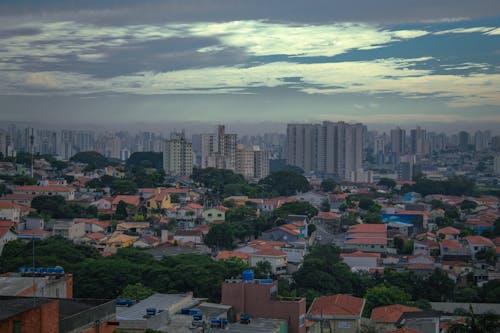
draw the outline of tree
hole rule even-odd
[[[254,268],[256,278],[265,278],[269,277],[272,273],[272,266],[270,262],[265,260],[263,261],[259,261]]]
[[[460,205],[460,209],[463,211],[469,211],[469,212],[476,209],[478,205],[477,204],[475,201],[467,200],[463,200],[461,204]]]
[[[127,208],[127,204],[122,200],[120,200],[117,205],[114,218],[115,217],[118,220],[123,220],[127,218],[128,216]]]
[[[328,200],[326,199],[325,199],[321,202],[320,209],[323,212],[329,212],[331,208],[331,206]]]
[[[79,152],[71,157],[69,161],[84,163],[88,165],[92,165],[95,168],[103,168],[109,165],[109,162],[104,156],[97,152],[93,151],[87,151],[83,152]]]
[[[112,195],[119,195],[117,194],[126,195],[132,195],[136,193],[137,191],[137,186],[135,182],[133,180],[129,179],[115,179],[111,182],[110,187]]]
[[[375,205],[375,203],[372,199],[366,198],[361,198],[358,204],[358,207],[364,210],[369,210],[370,207],[374,205]]]
[[[322,181],[320,187],[322,191],[327,192],[333,192],[337,186],[337,184],[335,180],[331,178],[327,178]]]
[[[289,171],[278,171],[272,173],[260,181],[259,184],[263,186],[270,192],[275,192],[279,195],[284,196],[289,196],[294,195],[299,192],[305,192],[309,191],[311,187],[309,183],[305,177],[299,174]]]
[[[305,201],[298,201],[294,202],[287,202],[282,205],[278,208],[273,211],[270,217],[271,220],[274,221],[277,219],[285,219],[289,215],[305,215],[310,218],[318,214],[318,210],[313,206],[309,203]]]
[[[135,167],[142,168],[154,168],[158,170],[161,170],[163,166],[163,154],[160,152],[135,152],[130,155],[129,159],[127,159],[126,164],[126,169],[131,169]]]
[[[145,287],[142,283],[138,282],[138,283],[127,285],[120,296],[120,298],[127,299],[131,299],[135,301],[136,302],[138,302],[152,295],[154,292],[152,289]]]
[[[378,185],[382,186],[386,186],[387,188],[392,189],[396,186],[396,182],[392,179],[388,178],[381,178],[378,183]]]
[[[213,247],[219,249],[227,249],[229,250],[234,248],[235,235],[231,226],[228,222],[224,222],[224,223],[213,226],[209,231],[205,239],[205,244],[210,247]]]
[[[54,218],[73,218],[83,216],[85,215],[85,208],[79,204],[73,203],[66,203],[64,197],[57,195],[52,196],[44,195],[34,197],[31,203],[31,207],[37,210],[39,214]]]
[[[407,293],[402,289],[398,287],[392,286],[388,286],[381,284],[369,289],[368,289],[365,296],[366,302],[364,313],[368,315],[373,308],[386,305],[399,304],[405,305],[411,301],[411,295]]]

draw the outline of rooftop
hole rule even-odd
[[[313,302],[309,310],[308,315],[317,316],[360,316],[364,306],[364,299],[344,294],[338,294],[334,295],[321,297],[316,297]]]
[[[398,320],[404,312],[413,312],[422,311],[421,309],[398,304],[386,306],[381,306],[373,309],[371,315],[371,320],[375,322],[394,323],[398,321]]]

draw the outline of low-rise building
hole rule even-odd
[[[341,257],[344,263],[350,267],[352,271],[368,271],[371,269],[377,268],[380,266],[381,254],[379,253],[372,253],[368,252],[366,253],[359,251],[351,253],[342,253]]]
[[[359,333],[361,326],[361,317],[365,303],[365,299],[343,294],[337,294],[329,296],[316,297],[313,302],[307,314],[307,319],[308,319],[316,323],[307,332],[325,332],[325,328],[328,332],[351,333]]]
[[[276,275],[283,274],[287,273],[287,254],[280,250],[273,248],[266,248],[268,249],[263,249],[253,253],[249,253],[249,262],[250,266],[254,267],[260,262],[269,262],[271,266],[271,272]]]
[[[51,196],[58,195],[64,197],[65,200],[75,200],[75,189],[69,186],[57,185],[38,186],[36,185],[26,185],[24,186],[18,186],[13,190],[13,194],[29,195],[42,196],[42,195]]]
[[[85,225],[81,223],[76,223],[72,221],[57,221],[52,227],[52,236],[61,236],[68,239],[72,240],[80,238],[85,235]]]

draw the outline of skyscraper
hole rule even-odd
[[[406,132],[405,130],[398,127],[397,128],[390,131],[391,145],[391,152],[394,153],[399,154],[403,154],[405,153],[406,145]]]
[[[236,173],[242,174],[246,179],[250,179],[259,180],[266,177],[269,173],[269,155],[268,151],[263,150],[262,151],[260,147],[255,145],[250,148],[248,148],[241,144],[238,144],[236,150]]]
[[[201,153],[202,157],[201,162],[201,167],[204,168],[211,167],[221,169],[226,169],[234,171],[236,170],[236,148],[237,134],[225,134],[225,125],[218,125],[216,133],[202,134],[201,147]]]
[[[301,168],[307,173],[314,172],[327,175],[335,175],[342,178],[349,178],[352,171],[356,171],[362,167],[364,132],[364,128],[362,124],[349,124],[342,122],[324,122],[321,124],[288,124],[287,129],[287,163]]]
[[[171,137],[171,139],[165,141],[163,149],[163,168],[166,174],[176,176],[189,176],[192,174],[193,166],[192,144],[186,141],[184,133],[174,133]]]

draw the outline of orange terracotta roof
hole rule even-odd
[[[456,228],[448,226],[449,227],[446,227],[442,228],[437,231],[437,235],[441,234],[448,235],[458,235],[460,234],[460,230],[456,229]]]
[[[224,212],[230,209],[224,206],[220,205],[218,206],[216,206],[212,208],[217,209]]]
[[[50,232],[45,230],[39,229],[33,229],[29,230],[26,230],[18,231],[18,234],[25,235],[40,235],[49,234]]]
[[[416,270],[421,269],[425,269],[432,270],[436,268],[436,266],[434,263],[428,264],[414,263],[416,264],[411,264],[407,265],[407,268],[411,270],[412,269]]]
[[[192,203],[188,203],[187,206],[188,207],[192,209],[203,209],[203,206],[199,204],[191,202]]]
[[[256,252],[251,254],[251,255],[268,256],[286,256],[286,253],[277,249],[271,247],[269,248],[265,248],[260,250]]]
[[[39,192],[38,191],[48,192],[46,191],[65,192],[69,192],[74,191],[74,189],[70,187],[61,185],[48,185],[44,186],[30,185],[26,185],[24,186],[20,186],[14,189],[14,191]]]
[[[117,204],[121,201],[123,201],[127,204],[128,204],[136,206],[139,205],[140,201],[140,196],[136,195],[119,195],[115,197],[112,202],[113,205],[119,205]]]
[[[6,220],[0,220],[0,228],[11,228],[17,225],[16,224],[14,221]]]
[[[482,236],[475,235],[473,236],[468,236],[464,238],[467,241],[471,244],[474,245],[487,246],[491,247],[495,247],[493,241],[487,238]]]
[[[248,261],[249,254],[244,252],[228,251],[220,251],[216,258],[218,260],[226,260],[232,258],[237,258],[246,261]]]
[[[359,257],[357,258],[363,257],[380,258],[382,254],[378,253],[371,253],[359,251],[355,251],[357,252],[349,253],[343,253],[340,255],[342,258],[349,257]]]
[[[385,238],[357,238],[353,239],[350,239],[346,241],[346,243],[353,244],[382,244],[386,245],[387,243],[387,239]]]
[[[7,201],[0,201],[0,209],[19,209],[19,206],[11,202]]]
[[[90,234],[86,234],[85,237],[90,238],[88,239],[98,240],[102,239],[106,237],[107,236],[101,233],[88,233]]]
[[[344,294],[336,294],[336,295],[317,297],[314,300],[309,310],[309,315],[326,316],[342,316],[346,315],[353,316],[360,316],[364,305],[364,299]]]
[[[339,214],[332,212],[320,212],[317,216],[317,218],[324,219],[330,219],[332,220],[337,219],[341,216]]]
[[[404,312],[417,312],[422,311],[421,309],[398,304],[386,306],[381,306],[373,309],[371,315],[371,320],[375,322],[382,323],[396,323]]]
[[[433,262],[436,260],[432,257],[426,254],[423,253],[419,253],[411,256],[408,256],[408,260],[415,259],[421,257],[425,258],[432,261]]]
[[[442,247],[447,247],[453,249],[461,249],[462,247],[460,243],[458,241],[454,240],[443,240],[439,242],[441,248]]]
[[[387,225],[385,224],[355,224],[357,225],[353,225],[349,228],[349,232],[361,232],[365,233],[382,232],[384,233],[387,232]]]

